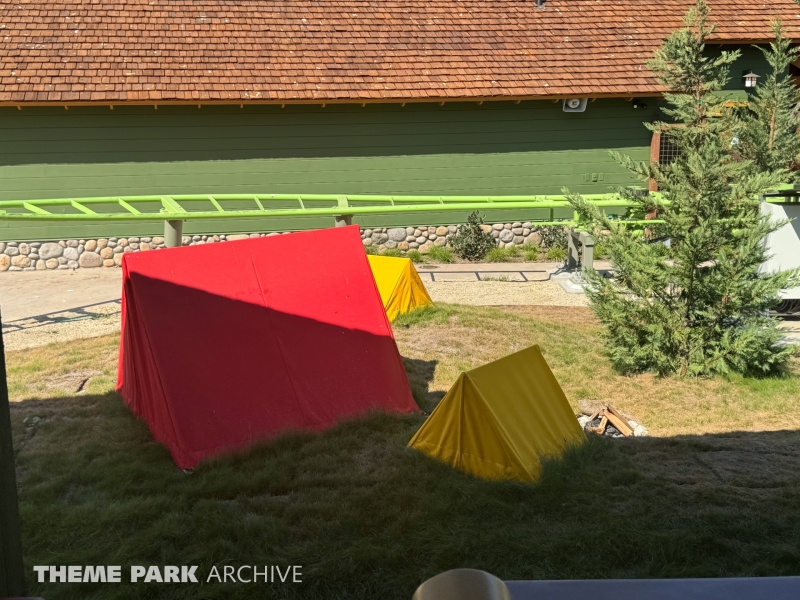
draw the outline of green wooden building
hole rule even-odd
[[[642,160],[659,159],[662,146],[642,123],[659,118],[660,89],[644,65],[662,38],[679,25],[689,1],[644,11],[636,0],[596,1],[547,0],[540,8],[536,2],[395,2],[378,6],[363,2],[323,3],[248,1],[235,6],[222,2],[129,3],[122,8],[103,2],[35,2],[3,8],[0,18],[0,199],[17,199],[201,193],[559,194],[563,187],[586,193],[606,192],[620,185],[638,184],[609,156],[612,149]],[[738,47],[743,51],[729,86],[732,98],[744,95],[741,72],[767,73],[763,55],[750,45],[769,41],[769,17],[793,17],[797,10],[790,0],[773,2],[772,14],[750,10],[745,2],[728,0],[709,3],[719,26],[711,52]],[[0,240],[157,234],[161,224],[0,224]],[[186,233],[283,230],[328,225],[329,219],[281,220],[208,222],[186,224]],[[453,215],[367,217],[361,222],[374,226],[454,219]],[[572,111],[568,99],[579,101]]]

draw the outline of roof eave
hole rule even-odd
[[[0,101],[0,107],[44,107],[113,106],[193,106],[228,105],[252,106],[257,105],[329,105],[405,104],[428,103],[448,104],[457,103],[511,102],[519,103],[523,101],[559,101],[569,98],[589,98],[590,100],[608,98],[622,98],[626,99],[650,97],[661,97],[663,93],[655,91],[633,91],[621,93],[574,93],[543,95],[487,96],[408,97],[360,98],[322,98],[252,99],[176,100],[111,100],[77,101]]]

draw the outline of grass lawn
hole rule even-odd
[[[397,322],[394,329],[419,405],[430,411],[460,372],[534,343],[539,344],[575,409],[608,401],[647,426],[654,438],[617,440],[594,439],[559,462],[547,464],[540,483],[484,482],[455,472],[404,447],[425,417],[375,415],[317,435],[290,435],[241,454],[203,464],[193,474],[183,474],[113,392],[118,338],[111,336],[7,353],[10,385],[27,565],[97,565],[160,565],[198,565],[201,577],[214,565],[303,565],[303,584],[37,584],[31,575],[29,593],[47,598],[201,598],[408,599],[421,581],[448,568],[479,567],[506,579],[630,577],[687,577],[800,574],[800,368],[784,379],[681,380],[616,376],[603,355],[598,327],[586,309],[523,307],[505,309],[443,305]]]

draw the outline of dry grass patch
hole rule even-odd
[[[28,398],[72,396],[79,392],[89,394],[99,394],[113,389],[116,380],[119,334],[82,339],[61,343],[53,343],[46,346],[16,351],[7,351],[6,358],[10,398],[12,402]]]
[[[494,306],[503,311],[532,318],[541,321],[565,325],[592,326],[599,327],[600,324],[591,308],[583,306],[541,306],[537,305],[515,306]]]
[[[470,369],[531,345],[538,344],[576,412],[583,407],[610,403],[649,428],[652,435],[664,436],[745,431],[800,429],[800,369],[795,359],[791,374],[785,377],[762,379],[738,377],[707,379],[660,378],[649,374],[631,377],[620,376],[614,372],[603,350],[600,327],[588,309],[563,307],[505,307],[501,310],[495,308],[440,305],[434,308],[401,318],[394,328],[400,351],[405,357],[437,363],[431,390],[444,394],[462,370]]]
[[[761,430],[800,429],[800,382],[798,362],[793,362],[791,375],[783,378],[756,379],[739,377],[708,379],[661,378],[651,375],[624,377],[614,373],[602,348],[601,329],[589,308],[581,307],[517,306],[495,308],[440,304],[436,307],[401,317],[394,325],[395,336],[419,402],[426,410],[432,408],[446,392],[462,371],[471,369],[533,344],[539,344],[575,411],[609,402],[626,414],[648,426],[652,435],[663,436]],[[64,397],[77,394],[103,394],[113,389],[116,376],[119,335],[110,335],[8,353],[7,358],[11,401],[29,398]]]

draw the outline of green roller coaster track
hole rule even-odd
[[[283,216],[362,215],[366,214],[495,209],[548,209],[552,210],[570,207],[565,196],[411,196],[288,194],[216,194],[212,195],[190,195],[107,197],[34,200],[0,201],[0,220],[90,221],[139,220],[180,220]],[[625,208],[633,205],[613,193],[584,196],[599,206]],[[246,209],[224,207],[231,202],[249,202],[253,207]],[[567,224],[569,219],[557,220],[551,217],[550,221]],[[197,203],[204,203],[205,207],[198,208]]]
[[[337,225],[349,224],[351,218],[356,215],[509,209],[547,210],[550,217],[529,219],[539,225],[578,226],[577,214],[559,218],[554,213],[570,207],[566,196],[540,196],[530,195],[508,196],[421,196],[306,194],[197,194],[193,195],[160,195],[0,201],[0,221],[103,222],[126,221],[165,221],[165,235],[173,240],[180,235],[183,221],[202,219],[251,218],[298,216],[334,216]],[[615,218],[634,224],[654,223],[658,221],[631,218],[628,209],[635,204],[616,194],[595,194],[583,196]],[[765,199],[769,202],[797,202],[799,193],[788,186]],[[659,198],[659,193],[650,193],[650,198]],[[249,204],[250,208],[242,208],[243,203]]]

